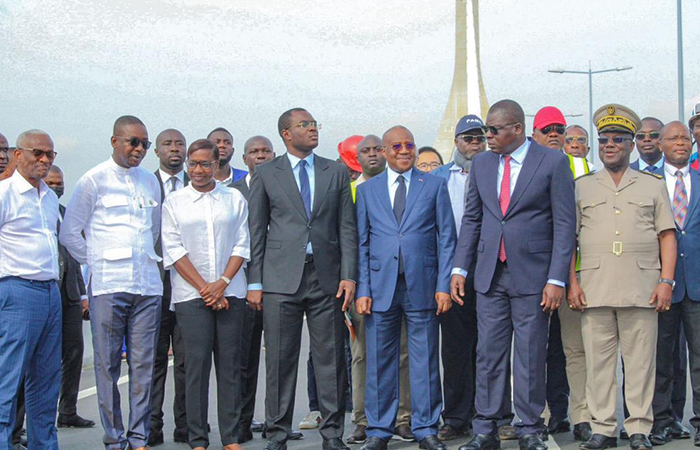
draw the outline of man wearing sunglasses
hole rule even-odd
[[[630,108],[611,103],[597,110],[593,119],[598,129],[599,155],[605,169],[576,179],[576,206],[579,264],[573,258],[570,272],[568,298],[569,308],[582,312],[581,325],[586,359],[586,398],[592,418],[593,437],[579,446],[584,450],[599,450],[617,446],[616,432],[617,372],[618,347],[625,363],[625,403],[631,415],[623,421],[633,450],[652,449],[648,438],[653,422],[652,403],[656,365],[655,358],[657,345],[658,313],[670,310],[676,259],[676,228],[667,190],[661,176],[629,169],[630,155],[634,147],[633,138],[642,123]],[[679,203],[677,208],[674,200],[674,208],[681,216],[687,213]]]
[[[466,293],[466,276],[473,270],[477,301],[478,329],[475,414],[473,422],[474,438],[459,450],[492,450],[500,448],[496,425],[502,417],[511,357],[511,343],[514,337],[513,389],[515,410],[520,420],[515,426],[520,448],[524,450],[547,450],[542,440],[543,422],[541,418],[546,402],[545,376],[548,328],[550,312],[558,308],[563,299],[575,242],[574,184],[567,158],[560,152],[540,145],[525,136],[525,115],[520,105],[512,100],[501,100],[490,107],[486,122],[486,138],[491,151],[476,156],[472,164],[467,202],[463,217],[452,270],[451,293],[454,300],[461,302]]]
[[[566,128],[564,146],[564,152],[571,156],[579,158],[586,158],[590,150],[588,142],[589,138],[588,133],[584,128],[577,125],[572,125]]]
[[[659,144],[660,129],[665,125],[658,119],[654,117],[647,117],[641,120],[641,126],[634,136],[637,150],[639,154],[639,159],[630,164],[630,169],[650,172],[659,175],[663,175],[663,169],[664,159]]]
[[[112,153],[110,158],[89,171],[79,179],[67,209],[59,237],[72,256],[82,264],[87,264],[91,272],[89,299],[98,400],[104,433],[103,442],[106,448],[112,450],[120,449],[145,450],[149,438],[154,367],[159,328],[163,286],[157,262],[163,260],[155,253],[155,243],[160,235],[160,218],[161,188],[155,175],[139,166],[151,144],[145,125],[136,116],[122,116],[115,122],[111,139]],[[124,430],[117,383],[121,366],[121,348],[125,336],[128,350],[129,374],[129,413],[128,429]]]

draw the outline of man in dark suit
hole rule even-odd
[[[262,312],[251,308],[245,308],[246,316],[244,322],[242,352],[243,358],[241,362],[242,393],[241,398],[242,407],[239,428],[239,445],[252,439],[255,405],[263,326]],[[245,142],[243,153],[243,161],[250,171],[246,176],[228,186],[238,189],[242,193],[246,200],[250,202],[250,181],[254,173],[255,167],[271,160],[275,157],[273,146],[269,139],[263,136],[253,136]],[[256,424],[256,431],[262,431],[262,424]]]
[[[150,433],[148,444],[152,447],[164,443],[163,426],[163,408],[168,367],[168,355],[172,344],[174,361],[173,370],[175,393],[173,408],[175,421],[174,442],[188,443],[188,432],[185,405],[185,371],[184,346],[181,333],[177,323],[175,313],[170,309],[171,295],[170,271],[163,269],[162,261],[158,263],[163,284],[161,319],[154,371]],[[161,197],[164,201],[169,194],[188,185],[189,178],[184,169],[186,150],[186,139],[180,131],[173,129],[166,129],[157,136],[154,151],[159,160],[159,169],[155,171],[161,190]],[[162,245],[160,235],[156,241],[155,252],[162,257]]]
[[[465,296],[465,278],[475,261],[474,286],[477,293],[478,339],[477,352],[476,415],[473,421],[474,438],[459,450],[491,450],[501,448],[496,432],[506,385],[513,333],[515,350],[512,372],[515,410],[521,421],[515,427],[522,450],[543,450],[547,448],[540,436],[544,426],[541,416],[545,406],[545,375],[549,314],[561,305],[575,243],[574,182],[564,153],[540,145],[525,137],[523,109],[513,100],[502,100],[491,106],[486,121],[487,141],[491,150],[474,157],[470,174],[469,192],[454,260],[451,292],[455,301]]]
[[[365,410],[368,422],[367,433],[368,439],[362,450],[386,450],[388,440],[392,439],[398,409],[400,341],[402,322],[406,323],[409,352],[409,372],[412,402],[412,430],[422,449],[445,450],[445,446],[437,437],[442,401],[439,365],[439,315],[450,309],[452,301],[448,292],[451,265],[456,239],[456,229],[446,182],[441,178],[424,173],[415,168],[416,147],[412,133],[401,125],[388,130],[383,137],[383,150],[388,166],[387,170],[359,186],[357,192],[357,204],[359,251],[359,278],[356,305],[357,313],[367,315],[365,326],[367,347],[366,402]]]
[[[344,346],[345,334],[342,307],[346,309],[354,297],[357,266],[357,236],[355,213],[347,171],[338,163],[315,155],[313,151],[318,145],[318,124],[308,111],[296,108],[281,114],[278,123],[278,130],[287,149],[286,154],[256,168],[251,184],[249,215],[251,238],[251,260],[248,266],[248,302],[254,308],[263,310],[265,334],[267,382],[266,394],[267,450],[284,450],[291,431],[302,328],[304,315],[308,326],[317,380],[322,421],[320,427],[324,450],[348,448],[342,441],[345,410],[346,362]]]
[[[642,125],[635,136],[635,143],[640,158],[629,165],[631,169],[650,172],[659,175],[663,175],[663,171],[664,157],[659,144],[660,130],[664,125],[662,121],[654,117],[647,117],[642,120]]]

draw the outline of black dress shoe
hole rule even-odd
[[[265,450],[287,450],[287,446],[286,443],[282,443],[281,441],[274,440],[270,439],[272,440],[268,440],[266,446],[265,445]]]
[[[696,428],[696,432],[694,438],[694,446],[699,447],[700,447],[700,428]]]
[[[342,440],[341,438],[332,438],[323,440],[322,449],[325,450],[351,450],[347,446]]]
[[[652,445],[657,446],[661,446],[665,444],[670,440],[668,434],[668,428],[663,426],[658,426],[653,426],[648,438]]]
[[[416,439],[409,425],[403,424],[395,428],[394,432],[394,436],[391,438],[407,442],[414,442]]]
[[[610,437],[600,434],[593,434],[593,436],[588,440],[580,444],[579,447],[582,450],[601,450],[609,448],[613,448],[617,447],[617,439],[614,437]]]
[[[149,435],[148,442],[148,446],[153,447],[160,445],[164,443],[164,435],[162,431],[163,430],[159,431],[152,430]]]
[[[446,450],[445,444],[440,441],[437,437],[437,435],[429,435],[420,441],[419,446],[420,449],[431,450]]]
[[[547,450],[548,448],[546,444],[545,445],[543,441],[538,433],[523,434],[519,439],[519,446],[520,450]]]
[[[290,440],[300,440],[304,439],[304,436],[302,432],[297,430],[292,430],[289,435],[288,438]]]
[[[581,423],[574,425],[573,434],[575,440],[584,442],[588,440],[592,437],[593,433],[589,422],[581,422]]]
[[[459,450],[500,450],[501,446],[500,441],[496,435],[477,434],[466,444],[459,447]]]
[[[625,428],[623,426],[620,430],[619,434],[619,438],[622,440],[629,440],[629,436]]]
[[[458,428],[453,426],[449,424],[445,424],[438,430],[438,438],[442,441],[447,441],[455,439],[462,436],[468,435],[469,431],[469,427]]]
[[[262,432],[263,430],[264,423],[253,419],[251,423],[251,424],[250,428],[252,432],[257,433]]]
[[[252,430],[251,432],[249,428],[248,429],[242,430],[239,432],[238,437],[238,443],[241,444],[245,443],[252,440],[253,439],[253,435]]]
[[[91,420],[85,419],[76,414],[69,417],[59,415],[57,421],[57,428],[65,428],[69,427],[76,428],[91,428],[95,426],[95,422]]]
[[[559,419],[551,417],[548,424],[547,428],[549,433],[552,434],[567,432],[571,430],[571,425],[569,421],[566,417]]]
[[[689,430],[679,421],[675,421],[668,427],[667,433],[674,439],[690,439],[691,435]]]
[[[173,438],[174,442],[179,443],[188,443],[189,441],[189,436],[188,429],[186,428],[180,429],[176,428],[173,433]],[[208,432],[211,432],[210,427],[208,427]]]
[[[652,450],[652,445],[646,435],[639,433],[630,436],[630,446],[632,450]]]
[[[362,425],[357,425],[353,433],[347,438],[347,443],[352,444],[363,444],[367,441],[366,430],[366,426]]]
[[[387,450],[387,442],[380,438],[376,437],[369,437],[366,442],[361,448],[361,450]]]

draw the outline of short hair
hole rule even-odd
[[[520,123],[524,128],[525,122],[525,116],[524,112],[522,108],[517,102],[508,99],[504,99],[497,102],[492,105],[489,110],[489,113],[499,112],[505,115],[507,120],[511,121],[515,123]]]
[[[118,118],[115,122],[113,128],[113,135],[117,135],[120,130],[124,127],[130,125],[142,125],[145,129],[145,124],[138,118],[134,116],[130,115],[125,115]]]
[[[434,148],[429,146],[424,146],[418,149],[418,155],[420,155],[424,153],[433,153],[438,156],[438,157],[442,166],[444,163],[443,159],[439,152]]]
[[[282,136],[282,132],[286,129],[290,128],[292,126],[291,121],[291,117],[294,112],[309,112],[302,107],[297,107],[288,110],[282,113],[278,120],[278,131],[281,137]]]
[[[641,119],[641,122],[646,121],[654,121],[656,122],[663,128],[665,125],[661,120],[655,117],[651,116],[644,117],[646,118]]]
[[[261,135],[257,135],[250,138],[245,142],[244,147],[244,154],[248,153],[248,149],[253,142],[259,140],[264,140],[268,142],[266,143],[269,143],[271,149],[273,149],[273,147],[271,141],[266,137]]]
[[[212,141],[208,139],[199,139],[191,143],[187,151],[187,157],[190,158],[191,154],[199,150],[206,149],[210,150],[214,158],[217,162],[220,158],[219,150],[216,144]]]
[[[582,130],[587,138],[589,137],[587,130],[583,127],[579,125],[571,125],[566,128],[565,133],[568,133],[570,129],[571,130],[575,128]]]
[[[16,141],[16,148],[24,148],[28,139],[33,136],[45,136],[51,140],[49,134],[42,130],[38,129],[31,129],[21,133],[18,137]]]
[[[185,139],[184,134],[178,130],[173,128],[169,128],[162,131],[157,135],[155,143],[156,143],[156,149],[158,146],[158,144],[164,134],[170,132],[176,132],[180,134],[183,138],[183,140]]]
[[[224,132],[228,134],[233,140],[233,137],[231,133],[226,129],[222,127],[218,127],[213,130],[207,135],[207,139],[210,139],[211,135],[217,132]]]
[[[63,174],[63,172],[60,167],[54,164],[49,168],[49,172],[53,171],[57,171]]]
[[[413,137],[412,133],[409,129],[402,125],[396,125],[391,127],[383,133],[382,138],[382,144],[386,137],[390,132],[391,132],[395,130],[402,130],[408,133]]]

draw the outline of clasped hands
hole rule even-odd
[[[211,307],[214,311],[223,310],[223,309],[228,310],[230,306],[228,301],[224,295],[227,285],[223,280],[219,279],[211,283],[207,283],[204,287],[199,290],[199,292],[207,307]]]

